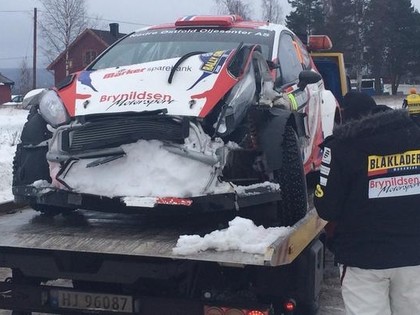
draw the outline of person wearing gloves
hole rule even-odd
[[[323,156],[319,181],[315,189],[314,204],[320,217],[335,224],[335,228],[331,245],[336,261],[339,265],[342,285],[342,294],[347,315],[403,315],[420,314],[420,126],[420,106],[415,106],[404,109],[393,110],[383,106],[376,105],[371,97],[353,91],[344,97],[348,102],[343,111],[344,124],[337,126],[332,135],[323,142]]]

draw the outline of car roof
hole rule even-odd
[[[285,30],[291,31],[285,26],[280,24],[276,24],[262,21],[257,21],[243,20],[241,17],[233,15],[191,15],[189,16],[185,16],[180,18],[176,21],[172,23],[159,24],[138,29],[136,32],[140,31],[157,29],[180,28],[219,28],[223,29],[240,28],[260,29],[271,30],[278,32],[282,32],[280,31]]]

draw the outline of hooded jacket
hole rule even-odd
[[[319,183],[315,191],[314,203],[320,217],[326,220],[337,222],[332,245],[336,261],[345,265],[368,269],[380,269],[420,265],[420,128],[408,114],[406,110],[390,110],[365,117],[337,127],[333,134],[325,140]]]

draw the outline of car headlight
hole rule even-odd
[[[50,124],[55,128],[63,124],[68,123],[70,119],[63,102],[54,90],[50,90],[45,92],[40,101],[39,106],[40,113],[43,118]]]

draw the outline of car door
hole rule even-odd
[[[306,114],[304,120],[307,137],[300,139],[304,144],[302,154],[306,173],[311,169],[311,161],[319,154],[319,149],[317,146],[319,141],[318,137],[319,133],[318,130],[321,130],[319,112],[320,97],[318,84],[310,84],[302,91],[297,86],[299,79],[299,75],[302,70],[309,70],[311,64],[309,55],[304,46],[297,36],[287,31],[283,31],[280,36],[278,51],[278,58],[280,67],[278,71],[277,87],[280,85],[284,92],[288,93],[289,97],[293,99],[293,110]]]

